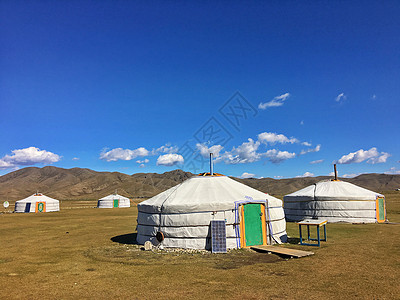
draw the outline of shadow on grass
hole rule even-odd
[[[286,241],[290,244],[294,244],[296,245],[300,243],[300,238],[292,237],[288,237],[288,241]]]
[[[138,244],[136,240],[137,236],[137,233],[128,233],[130,234],[125,234],[116,236],[111,238],[111,241],[122,244],[128,244],[132,245],[133,244],[137,245]]]

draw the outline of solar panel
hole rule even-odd
[[[226,243],[226,224],[225,220],[212,220],[211,223],[211,231],[212,249],[212,253],[225,253],[227,252]]]

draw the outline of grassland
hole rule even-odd
[[[400,224],[328,224],[328,240],[321,248],[301,246],[292,244],[288,247],[315,251],[315,256],[298,259],[286,259],[270,254],[262,254],[242,249],[219,255],[205,254],[158,253],[141,251],[134,243],[137,211],[136,207],[121,209],[94,209],[96,201],[62,201],[60,212],[41,214],[0,214],[0,282],[0,299],[38,299],[127,298],[132,299],[147,298],[176,298],[285,299],[398,299],[400,294],[398,283],[400,278]],[[388,218],[391,222],[400,223],[400,193],[386,193]],[[288,223],[288,233],[295,241],[299,230],[293,223]]]

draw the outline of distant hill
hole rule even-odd
[[[98,172],[88,169],[76,168],[66,169],[50,166],[41,168],[31,167],[22,169],[0,176],[0,200],[19,200],[39,191],[51,197],[62,200],[71,199],[98,199],[112,193],[117,189],[119,194],[130,198],[151,197],[190,178],[193,174],[179,169],[161,174],[155,173],[139,173],[131,175],[115,172]],[[244,179],[232,178],[257,189],[273,195],[284,195],[295,191],[321,180],[332,178],[325,176],[315,177],[281,179],[277,180],[272,178],[254,179]],[[381,192],[395,189],[400,187],[400,175],[372,174],[365,174],[349,179],[341,179],[374,191]]]
[[[258,190],[266,192],[273,195],[285,195],[293,192],[320,181],[323,180],[332,179],[332,176],[320,176],[318,177],[308,177],[298,178],[280,179],[278,180],[270,178],[256,179],[235,179]],[[400,175],[393,175],[369,173],[371,174],[363,174],[353,178],[339,178],[340,180],[352,183],[370,190],[377,192],[392,191],[400,187]]]
[[[193,176],[193,174],[179,170],[168,172],[162,174],[152,173],[140,173],[131,175],[115,172],[98,172],[88,169],[76,168],[68,169],[49,166],[41,168],[30,167],[12,172],[0,177],[0,200],[16,200],[24,198],[38,191],[46,195],[60,200],[71,199],[98,199],[112,193],[117,189],[119,194],[132,198],[141,197],[150,197],[159,193]]]

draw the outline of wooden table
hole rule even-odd
[[[304,220],[300,222],[296,223],[299,225],[300,243],[301,245],[316,246],[320,247],[320,242],[323,241],[327,241],[326,227],[327,221],[328,220],[313,220],[309,219],[311,220]],[[307,241],[317,241],[317,243],[309,243],[303,242],[302,231],[302,226],[307,226]],[[311,238],[310,235],[310,226],[315,226],[317,230],[317,238]],[[320,227],[323,226],[324,230],[324,237],[322,240],[320,237]]]

